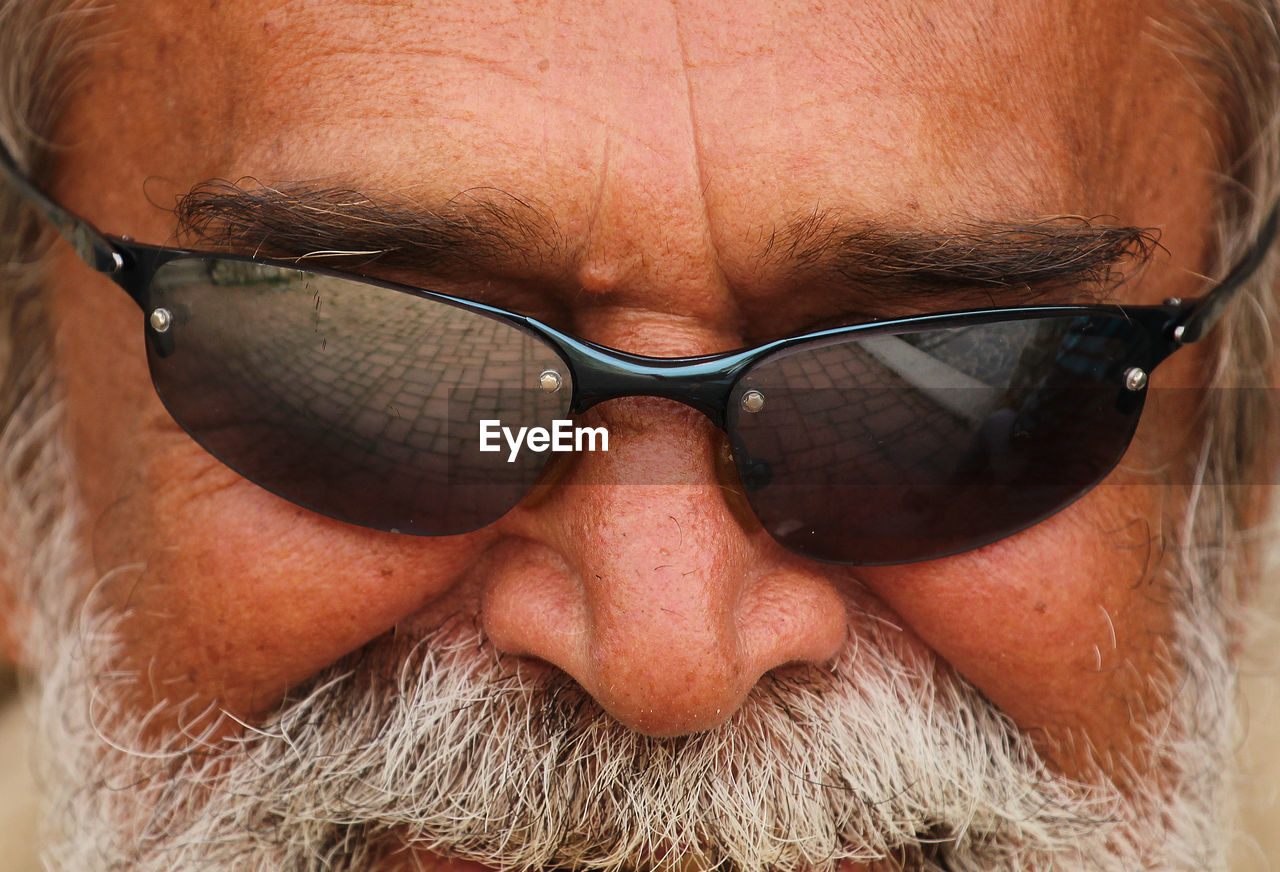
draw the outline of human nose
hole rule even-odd
[[[786,664],[828,662],[844,643],[846,626],[844,603],[823,568],[786,554],[734,504],[715,459],[723,437],[701,414],[661,399],[613,400],[596,411],[611,433],[610,451],[579,455],[570,471],[545,496],[515,510],[502,524],[508,534],[496,552],[482,603],[482,623],[491,641],[506,653],[538,658],[568,673],[614,718],[633,730],[654,735],[677,735],[711,728],[732,716],[761,676]]]

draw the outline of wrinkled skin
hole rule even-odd
[[[1073,213],[1161,231],[1165,251],[1114,295],[1120,302],[1151,303],[1200,291],[1212,201],[1208,137],[1189,75],[1141,30],[1158,10],[1142,4],[999,8],[967,2],[838,4],[653,2],[472,4],[228,2],[184,5],[138,0],[77,94],[65,122],[54,196],[107,231],[154,243],[174,241],[172,198],[204,179],[330,180],[431,205],[475,187],[499,189],[534,205],[560,232],[557,258],[509,262],[467,277],[401,270],[394,277],[559,319],[577,334],[624,350],[666,356],[718,351],[885,309],[883,300],[843,300],[833,287],[806,285],[761,254],[772,229],[812,212],[944,232],[970,219],[1015,220]],[[1102,486],[1043,524],[979,550],[920,564],[862,569],[817,564],[786,553],[722,494],[713,460],[717,435],[700,415],[662,400],[614,400],[585,416],[614,432],[612,451],[580,459],[572,474],[587,487],[555,489],[474,534],[418,539],[356,528],[295,508],[238,477],[205,454],[167,416],[149,385],[135,304],[64,251],[56,265],[58,351],[87,511],[84,535],[98,576],[118,568],[101,592],[105,602],[128,611],[127,661],[147,675],[136,704],[196,695],[252,721],[270,711],[286,690],[388,630],[417,633],[457,614],[474,615],[497,648],[567,672],[623,725],[655,735],[677,735],[722,723],[765,672],[828,659],[849,639],[851,613],[868,612],[898,626],[907,644],[951,666],[1034,737],[1054,767],[1071,775],[1088,772],[1087,747],[1110,775],[1122,759],[1143,770],[1142,726],[1164,705],[1162,656],[1174,604],[1161,574],[1161,543],[1185,495],[1171,486]],[[1149,410],[1128,460],[1143,467],[1186,452],[1192,433],[1179,408]],[[1196,385],[1200,349],[1185,350],[1158,371],[1156,386]],[[685,483],[635,488],[602,483],[657,468]],[[905,307],[922,312],[955,307],[945,299],[923,298]]]

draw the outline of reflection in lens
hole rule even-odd
[[[749,498],[767,531],[792,550],[817,559],[870,564],[925,559],[976,547],[1022,529],[1064,507],[1107,474],[1121,456],[1136,424],[1143,394],[1123,390],[1119,373],[1147,354],[1141,334],[1120,317],[1098,316],[1037,318],[895,334],[871,331],[790,347],[757,363],[736,385],[728,422],[737,465]],[[759,390],[767,400],[759,413],[744,412],[735,400],[748,390]]]
[[[245,477],[291,501],[342,520],[373,527],[425,534],[458,533],[491,523],[513,506],[536,478],[548,455],[529,451],[480,451],[481,421],[495,421],[506,427],[551,427],[554,418],[565,418],[571,391],[568,369],[558,355],[533,335],[506,321],[436,300],[321,274],[218,258],[184,258],[163,266],[152,285],[152,305],[168,308],[174,321],[163,336],[151,332],[150,359],[155,386],[172,415],[200,444]],[[555,393],[538,388],[541,374],[556,371],[566,383]]]

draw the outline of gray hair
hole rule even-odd
[[[29,662],[38,663],[39,652],[49,649],[43,632],[67,620],[70,592],[35,596],[41,579],[73,577],[65,563],[74,560],[72,549],[39,547],[42,542],[71,542],[75,524],[73,483],[68,478],[58,393],[51,364],[52,333],[42,288],[51,233],[9,185],[0,183],[0,585],[8,584],[20,604],[45,611],[47,620],[27,621],[22,641]],[[17,160],[38,182],[46,178],[55,150],[52,138],[67,91],[76,84],[75,65],[88,48],[94,17],[93,0],[0,0],[0,138]]]
[[[1215,218],[1218,275],[1239,259],[1280,198],[1280,0],[1217,0],[1209,4],[1192,0],[1185,20],[1183,42],[1211,105],[1227,107],[1221,127],[1214,132],[1219,164],[1220,193]],[[1272,471],[1262,466],[1273,460],[1265,442],[1274,438],[1276,409],[1268,397],[1276,349],[1272,330],[1280,321],[1280,301],[1277,294],[1277,259],[1273,251],[1272,260],[1256,273],[1238,302],[1229,309],[1217,330],[1214,369],[1209,379],[1210,391],[1203,409],[1205,482],[1246,485],[1270,481]],[[1206,540],[1234,552],[1234,533],[1245,528],[1251,508],[1246,488],[1227,488],[1225,513],[1210,523],[1223,526]],[[1200,525],[1202,535],[1214,533]]]

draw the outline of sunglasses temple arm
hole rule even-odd
[[[1239,290],[1251,277],[1265,259],[1275,239],[1280,221],[1280,203],[1272,209],[1257,237],[1244,256],[1220,283],[1196,302],[1189,315],[1176,330],[1175,339],[1184,344],[1198,340],[1214,325],[1227,305]]]
[[[125,265],[123,257],[110,241],[87,221],[79,218],[56,204],[35,186],[20,167],[4,141],[0,138],[0,174],[16,187],[29,203],[45,217],[61,235],[66,238],[81,259],[97,271],[108,274],[119,272]]]

